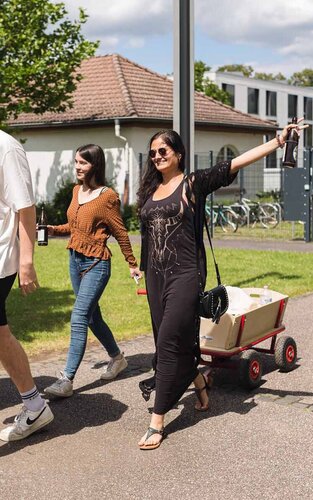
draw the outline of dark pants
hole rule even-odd
[[[11,289],[15,280],[16,274],[15,272],[15,274],[8,276],[4,278],[0,278],[0,326],[4,326],[8,324],[7,320],[6,313],[5,303]]]
[[[147,277],[147,284],[148,298],[151,312],[156,352],[155,360],[156,368],[156,392],[154,408],[154,413],[163,415],[169,411],[178,401],[198,374],[195,344],[196,336],[196,325],[198,302],[198,281],[196,272],[179,272],[179,276],[167,277],[166,282],[161,278],[155,280],[153,275]]]

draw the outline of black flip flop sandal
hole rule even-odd
[[[164,428],[160,429],[160,430],[149,427],[147,433],[146,437],[145,442],[141,445],[138,447],[142,450],[153,450],[159,447],[165,437],[165,435]],[[153,434],[159,434],[161,437],[160,441],[158,443],[152,444],[146,444],[146,442]]]

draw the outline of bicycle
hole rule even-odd
[[[215,228],[218,224],[224,232],[236,232],[238,228],[238,217],[236,213],[229,207],[225,207],[221,204],[213,206],[213,224]],[[205,215],[209,226],[211,223],[211,207],[209,202],[207,200],[205,208]]]
[[[280,211],[278,208],[277,204],[267,203],[261,203],[256,201],[252,201],[246,198],[242,198],[241,200],[242,201],[230,206],[236,212],[239,218],[239,225],[241,226],[246,225],[254,227],[259,222],[265,229],[274,228],[279,224],[281,216]]]

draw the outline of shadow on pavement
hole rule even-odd
[[[0,392],[1,396],[0,403],[0,411],[7,408],[21,404],[21,399],[17,390],[15,386],[9,377],[5,378],[0,378]],[[56,379],[55,377],[45,376],[38,376],[33,378],[39,391],[39,392],[43,392],[44,388],[53,383]]]
[[[1,378],[0,381],[0,392],[1,396],[0,403],[0,411],[6,408],[17,405],[21,403],[21,399],[17,390],[14,385],[11,381],[10,378]]]
[[[23,440],[9,443],[3,443],[0,447],[0,457],[6,456],[25,448],[29,448],[43,441],[47,441],[65,435],[71,435],[76,433],[87,427],[93,427],[105,425],[107,423],[119,420],[128,408],[125,404],[115,399],[110,395],[101,393],[97,394],[79,394],[75,393],[75,399],[71,398],[60,400],[50,401],[50,406],[54,414],[55,419],[46,427]],[[6,419],[3,423],[8,424],[12,422],[15,415]]]
[[[274,271],[273,272],[269,272],[259,275],[254,276],[247,279],[236,281],[234,282],[232,286],[240,287],[244,287],[255,286],[255,283],[259,280],[263,280],[266,278],[283,278],[287,280],[290,279],[296,279],[300,277],[299,275],[294,274],[286,275],[280,272]]]
[[[225,414],[230,412],[244,415],[258,405],[253,399],[251,402],[251,394],[236,392],[235,396],[232,394],[226,393],[217,389],[212,389],[210,392],[210,406],[208,412],[199,412],[194,409],[197,400],[192,390],[190,391],[193,393],[186,396],[178,402],[178,406],[183,405],[183,408],[180,414],[166,426],[166,432],[170,433],[174,433],[197,424],[200,421],[205,419],[209,420],[210,418]]]
[[[123,372],[118,375],[118,380],[125,380],[132,377],[149,372],[152,368],[152,362],[153,354],[140,353],[129,356],[125,356],[128,362],[128,366]],[[116,381],[116,379],[108,380],[102,380],[99,378],[103,370],[107,364],[107,360],[99,360],[91,366],[91,370],[95,372],[95,376],[96,380],[93,382],[80,387],[75,390],[75,392],[83,392],[100,387],[112,382]]]
[[[230,358],[225,360],[225,367],[222,366],[223,360],[220,360],[221,366],[215,367],[213,368],[214,376],[214,386],[220,386],[224,384],[229,384],[240,387],[239,375],[240,355],[235,355]],[[275,371],[286,374],[286,373],[279,369],[275,361],[275,357],[273,355],[262,353],[260,353],[263,368],[262,369],[262,378],[261,385],[265,384],[264,376],[271,373]],[[301,366],[301,358],[298,357],[297,362],[292,371],[298,370]]]

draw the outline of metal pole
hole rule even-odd
[[[194,156],[194,170],[197,171],[198,169],[198,156],[196,153]]]
[[[309,165],[310,163],[309,176],[309,183],[310,187],[309,196],[309,203],[310,223],[310,241],[312,241],[313,237],[312,231],[313,225],[313,198],[312,200],[313,194],[313,183],[312,185],[313,177],[313,148],[311,148],[310,151],[310,160]]]
[[[311,182],[310,181],[311,159],[311,152],[305,150],[303,160],[303,170],[304,174],[303,178],[304,182],[304,211],[305,209],[304,216],[304,230],[305,242],[311,242],[311,218],[310,187]]]
[[[174,12],[174,85],[173,108],[173,128],[180,134],[186,150],[186,174],[194,170],[194,44],[193,37],[194,15],[194,0],[173,0]]]
[[[138,157],[139,161],[138,163],[139,165],[139,180],[141,183],[143,172],[143,153],[139,153],[139,159]]]

